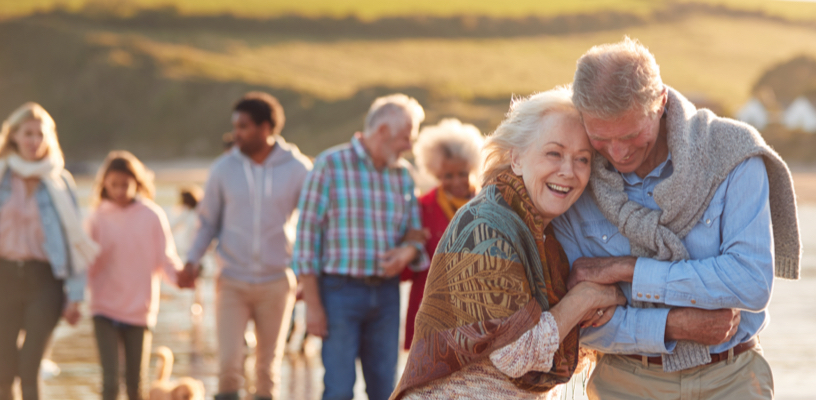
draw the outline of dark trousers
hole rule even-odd
[[[48,344],[52,333],[61,316],[64,305],[63,281],[54,278],[52,270],[48,263],[39,261],[20,262],[4,260],[0,260],[0,323],[0,400],[12,400],[12,387],[15,377],[20,377],[23,400],[39,400],[39,368],[44,351]],[[25,332],[25,339],[21,347],[18,347],[18,338],[21,332]]]
[[[103,372],[102,400],[116,400],[119,392],[119,347],[121,343],[124,350],[125,364],[125,381],[129,400],[142,400],[144,396],[143,384],[146,380],[151,348],[152,334],[148,327],[130,325],[100,316],[94,316],[93,320],[100,361]]]

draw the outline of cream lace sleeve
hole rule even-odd
[[[530,371],[548,372],[552,366],[553,356],[559,345],[559,336],[557,324],[551,313],[543,312],[538,323],[514,342],[494,351],[489,357],[493,365],[504,374],[513,378],[518,378]]]

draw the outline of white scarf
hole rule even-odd
[[[84,273],[88,267],[96,258],[100,250],[99,245],[92,240],[85,232],[69,189],[62,175],[64,168],[64,160],[58,155],[50,155],[39,161],[34,162],[23,160],[18,154],[13,154],[0,160],[0,179],[5,175],[7,168],[11,168],[13,172],[24,178],[39,178],[46,188],[59,216],[64,231],[67,237],[70,258],[72,267],[72,275]]]

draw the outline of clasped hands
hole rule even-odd
[[[177,277],[177,283],[179,288],[195,288],[196,280],[200,273],[200,265],[189,262],[187,262],[182,270],[177,272],[176,279]]]
[[[728,341],[737,331],[740,321],[740,311],[736,309],[725,309],[709,310],[687,307],[673,307],[669,313],[666,325],[665,334],[665,340],[690,340],[707,345],[716,345]],[[570,290],[583,282],[590,282],[603,285],[609,285],[621,282],[632,282],[637,258],[629,256],[621,257],[599,257],[593,258],[583,257],[576,260],[573,264],[567,285]],[[612,306],[602,311],[593,310],[586,315],[582,321],[582,327],[603,325],[611,319],[614,314],[616,306]]]

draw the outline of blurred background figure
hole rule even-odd
[[[186,255],[190,248],[195,237],[196,230],[198,226],[198,217],[196,213],[196,208],[203,196],[203,191],[199,186],[193,185],[188,185],[180,189],[179,194],[179,207],[177,212],[172,219],[170,223],[177,249],[179,255]]]
[[[45,109],[35,103],[26,103],[12,113],[4,123],[0,139],[0,291],[4,296],[0,309],[0,400],[12,400],[12,385],[16,377],[20,378],[23,400],[37,400],[39,396],[39,369],[44,351],[49,342],[51,334],[61,315],[72,325],[79,320],[79,302],[83,300],[85,283],[84,273],[98,253],[98,247],[83,231],[75,196],[73,178],[64,168],[64,158],[57,139],[55,122]],[[21,346],[17,344],[24,335]]]
[[[119,348],[123,349],[127,395],[129,400],[138,400],[144,398],[152,340],[152,328],[156,323],[159,306],[160,281],[162,277],[171,284],[177,285],[177,273],[182,267],[164,211],[152,201],[154,195],[153,174],[131,153],[124,151],[113,151],[108,156],[97,175],[92,201],[93,211],[87,221],[87,228],[91,236],[101,246],[101,254],[88,270],[89,287],[91,296],[90,308],[93,315],[94,328],[103,375],[102,386],[102,400],[116,400],[119,392]]]
[[[303,183],[312,164],[295,146],[287,143],[280,135],[285,120],[283,110],[277,99],[266,93],[250,92],[237,102],[232,115],[234,146],[216,161],[210,172],[202,202],[198,207],[199,225],[180,283],[184,286],[192,286],[200,270],[200,261],[213,239],[218,239],[217,254],[219,270],[216,287],[216,317],[219,360],[219,389],[215,398],[221,400],[237,400],[244,381],[245,330],[250,320],[254,323],[256,340],[255,399],[279,398],[280,389],[280,370],[287,331],[295,299],[296,281],[290,265],[292,246],[291,237],[286,234],[286,226],[295,211]]]
[[[353,399],[353,388],[356,378],[356,359],[360,359],[369,400],[383,400],[389,397],[395,385],[399,340],[400,307],[399,276],[408,265],[417,272],[428,267],[423,241],[417,241],[422,229],[414,182],[402,153],[411,150],[412,142],[425,115],[422,107],[416,100],[403,94],[396,94],[375,99],[365,119],[364,131],[355,133],[350,142],[325,151],[315,160],[315,169],[309,174],[300,199],[300,216],[292,265],[301,280],[303,298],[307,308],[307,332],[323,338],[322,359],[325,367],[323,400]]]
[[[470,124],[464,124],[455,118],[442,120],[439,124],[425,127],[421,130],[413,149],[416,162],[422,175],[431,177],[437,186],[419,198],[423,227],[428,237],[425,246],[428,258],[432,258],[438,243],[457,210],[471,199],[476,193],[476,178],[481,166],[481,151],[484,139],[478,128]],[[414,332],[414,322],[423,296],[428,270],[416,272],[406,268],[402,274],[402,280],[412,280],[405,325],[404,350],[410,349]]]
[[[223,150],[225,153],[229,151],[234,147],[235,141],[234,136],[232,132],[227,132],[222,135],[222,142]]]

